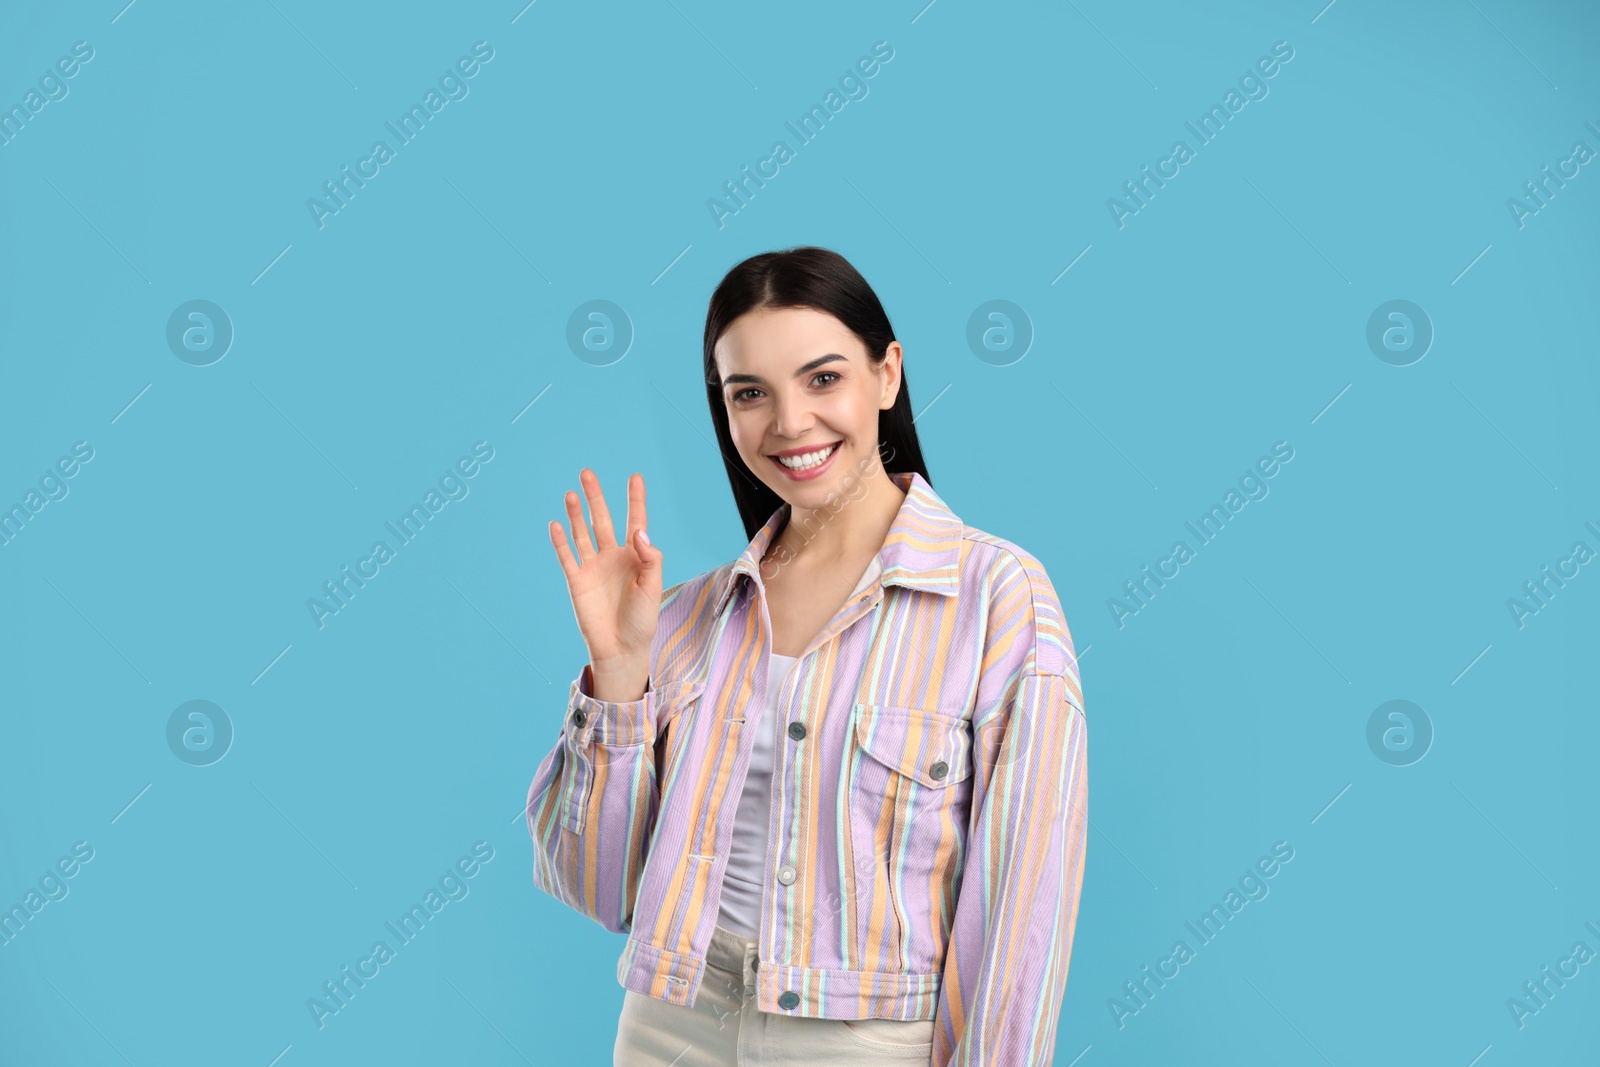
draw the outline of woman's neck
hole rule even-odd
[[[871,557],[880,550],[906,495],[880,465],[851,487],[855,494],[834,501],[836,507],[791,509],[789,519],[769,550],[769,554],[782,553],[791,565],[797,562],[806,567],[824,567]]]

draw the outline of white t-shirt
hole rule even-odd
[[[772,779],[777,738],[788,724],[781,722],[777,706],[784,676],[798,658],[772,654],[765,710],[761,718],[748,769],[736,811],[731,845],[719,905],[718,924],[752,939],[757,936],[767,877],[767,843],[771,809]]]
[[[718,924],[752,939],[758,937],[765,887],[776,875],[768,870],[767,840],[771,813],[772,780],[776,742],[785,735],[788,724],[779,715],[777,705],[785,673],[798,661],[798,657],[771,654],[767,698],[736,812],[728,862],[725,869],[719,905]],[[880,557],[874,556],[852,593],[853,598],[876,579],[882,569]]]

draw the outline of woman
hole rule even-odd
[[[617,968],[625,993],[614,1053],[617,1065],[1049,1064],[1081,890],[1086,826],[1086,730],[1075,654],[1056,594],[1039,561],[1016,545],[964,524],[932,490],[917,441],[899,345],[877,296],[847,260],[822,248],[801,248],[751,257],[726,275],[710,300],[702,353],[711,415],[749,543],[738,559],[662,591],[663,552],[649,542],[643,477],[630,476],[626,534],[619,540],[595,474],[580,472],[591,523],[575,491],[564,494],[577,556],[559,520],[549,527],[590,659],[571,687],[560,735],[533,778],[526,806],[538,887],[628,939]]]

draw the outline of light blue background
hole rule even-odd
[[[623,941],[535,890],[521,806],[585,655],[545,526],[588,464],[621,510],[627,474],[643,471],[669,582],[718,566],[744,547],[698,380],[705,302],[722,273],[751,253],[811,242],[837,249],[863,270],[894,319],[935,488],[964,520],[1035,552],[1054,579],[1080,652],[1091,741],[1090,849],[1056,1063],[1592,1064],[1600,1034],[1600,963],[1592,962],[1520,1030],[1505,1003],[1600,924],[1594,685],[1600,565],[1590,563],[1519,629],[1506,603],[1581,540],[1600,551],[1596,357],[1600,164],[1589,164],[1519,229],[1506,203],[1581,140],[1600,151],[1600,14],[1577,2],[990,4],[506,3],[347,5],[112,2],[9,5],[0,20],[0,105],[14,104],[79,39],[95,56],[0,152],[0,503],[9,509],[80,439],[95,456],[1,553],[0,903],[9,908],[78,840],[96,855],[0,954],[0,1060],[7,1064],[610,1063]],[[319,1031],[305,1005],[479,840],[495,850],[469,889]],[[480,39],[495,58],[322,230],[305,205]],[[705,204],[882,39],[895,55],[809,145],[719,230]],[[1257,900],[1120,1029],[1107,1006],[1279,840],[1296,851]],[[305,604],[481,440],[495,458],[321,630]],[[1281,439],[1295,457],[1148,605],[1118,628],[1108,603]],[[1280,40],[1295,57],[1120,230],[1105,205]],[[203,368],[178,360],[164,338],[173,309],[196,298],[223,306],[237,332],[226,358]],[[1367,317],[1392,298],[1417,302],[1437,333],[1425,359],[1396,368],[1367,348]],[[167,748],[168,716],[194,698],[225,708],[237,734],[221,762],[193,768]],[[625,359],[596,367],[567,348],[568,315],[593,298],[622,306],[636,334]],[[1419,763],[1388,766],[1366,744],[1368,717],[1392,698],[1419,704],[1437,734]],[[996,367],[967,348],[968,316],[994,298],[1023,307],[1035,336],[1025,359]]]

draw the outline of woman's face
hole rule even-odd
[[[811,308],[761,308],[740,316],[726,330],[713,348],[732,438],[742,462],[784,500],[797,508],[820,508],[835,494],[849,494],[864,473],[877,465],[879,411],[892,407],[900,388],[901,345],[892,341],[882,364],[874,368],[862,341],[834,316]]]

